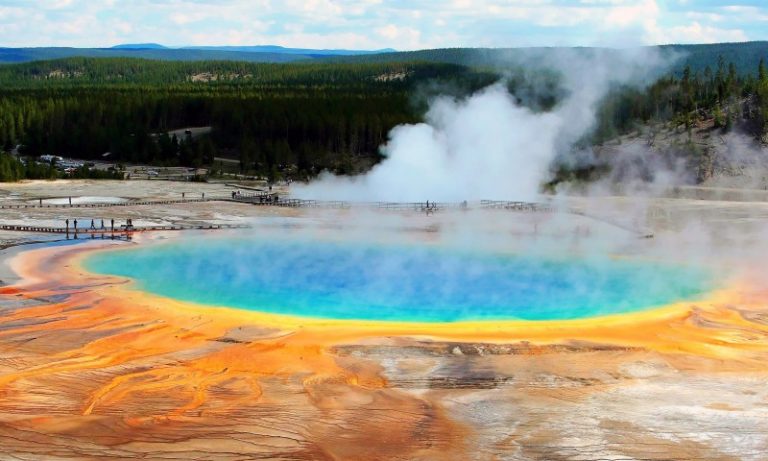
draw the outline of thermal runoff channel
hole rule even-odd
[[[137,289],[180,300],[215,306],[225,306],[269,313],[321,318],[417,322],[444,322],[509,319],[536,320],[576,319],[642,310],[700,296],[713,286],[711,274],[701,268],[604,257],[584,258],[557,258],[463,250],[439,245],[345,242],[287,238],[255,239],[228,238],[213,239],[191,238],[178,241],[96,253],[85,261],[86,268],[93,272],[132,278]]]

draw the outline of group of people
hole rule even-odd
[[[262,204],[267,204],[272,203],[277,204],[279,200],[279,198],[277,194],[269,195],[265,195],[263,194],[259,196],[259,203]]]
[[[90,226],[86,229],[91,230],[107,230],[106,224],[104,219],[100,219],[100,226],[98,227],[95,219],[91,219]],[[124,228],[127,230],[133,228],[132,219],[127,219]],[[72,227],[74,232],[78,232],[78,221],[79,220],[75,219],[71,221],[73,225]],[[110,223],[110,229],[113,233],[115,230],[115,220],[111,218]],[[65,219],[66,231],[69,232],[70,226],[70,219]]]
[[[263,193],[258,195],[258,203],[261,204],[278,203],[279,199],[277,194],[268,193]],[[239,199],[244,196],[242,196],[241,191],[232,191],[231,194],[232,199],[235,200]],[[269,186],[271,192],[272,187],[273,186]],[[249,199],[254,197],[252,195]]]
[[[423,209],[426,213],[428,215],[435,212],[438,208],[437,203],[433,201],[431,204],[429,200],[426,200],[426,205]]]

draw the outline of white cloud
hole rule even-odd
[[[768,21],[768,8],[760,8],[752,6],[736,5],[730,5],[722,7],[722,11],[729,14],[736,19],[746,21],[762,21],[760,22]]]
[[[762,21],[768,21],[768,8],[751,6],[695,7],[696,2],[677,1],[674,9],[669,9],[672,0],[574,0],[570,2],[547,0],[410,0],[181,0],[0,0],[0,46],[107,46],[123,42],[158,42],[173,46],[192,44],[277,44],[287,46],[343,48],[376,48],[391,47],[402,49],[455,46],[590,45],[614,46],[679,42],[737,41],[768,38],[768,29],[760,26]]]
[[[376,33],[381,37],[385,38],[388,43],[401,43],[406,44],[406,47],[410,48],[416,46],[420,43],[420,31],[413,28],[401,27],[391,24],[376,29]]]
[[[652,35],[650,41],[660,43],[707,43],[730,42],[738,42],[747,41],[748,37],[744,31],[737,29],[723,29],[710,26],[705,26],[695,21],[694,23],[687,25],[649,31]]]

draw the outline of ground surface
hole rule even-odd
[[[643,239],[594,218],[522,215],[500,212],[424,215],[376,213],[358,215],[272,208],[219,202],[74,210],[81,219],[113,217],[155,224],[250,222],[258,226],[313,225],[325,230],[352,229],[366,233],[383,228],[416,233],[426,239],[459,238],[472,242],[504,239],[511,247],[561,245],[564,240],[572,251],[606,251],[646,257],[666,257],[721,268],[724,279],[738,272],[739,284],[710,299],[647,315],[572,324],[505,324],[456,328],[354,325],[285,321],[267,316],[195,308],[127,290],[117,280],[83,273],[75,264],[83,248],[115,243],[96,241],[72,247],[36,250],[14,264],[28,283],[3,288],[0,303],[0,459],[141,459],[516,460],[765,460],[768,447],[768,284],[763,273],[768,203],[755,199],[755,191],[692,189],[674,198],[603,197],[561,199],[571,208],[633,228],[652,229],[655,239]],[[0,201],[7,203],[73,195],[131,198],[174,197],[184,190],[228,195],[229,186],[130,181],[110,183],[35,183],[1,187]],[[0,210],[1,222],[58,222],[73,214],[71,209]],[[40,236],[4,232],[0,240],[6,244],[39,240]],[[19,282],[6,267],[0,274],[6,284]],[[5,263],[24,247],[12,247],[1,254]]]

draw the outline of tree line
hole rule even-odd
[[[0,182],[13,182],[25,179],[44,179],[51,180],[60,178],[79,179],[122,179],[122,174],[117,171],[111,171],[91,169],[84,165],[69,172],[63,172],[57,169],[53,163],[39,162],[28,160],[22,160],[4,152],[0,152]]]
[[[239,159],[242,172],[274,177],[289,174],[295,177],[309,177],[325,169],[348,174],[377,162],[379,148],[394,125],[417,122],[430,93],[446,87],[458,93],[470,93],[496,80],[495,74],[450,64],[319,64],[285,65],[226,62],[162,63],[144,60],[77,58],[0,67],[0,144],[8,151],[18,144],[23,155],[51,154],[77,158],[160,165],[211,166],[215,155]],[[209,136],[171,136],[167,132],[187,127],[211,127]],[[424,99],[412,97],[418,92]]]
[[[700,71],[694,71],[691,66],[684,67],[680,75],[670,74],[661,78],[644,90],[626,88],[612,93],[602,102],[598,118],[598,125],[593,136],[594,141],[601,142],[634,129],[638,123],[653,121],[671,122],[675,125],[689,130],[702,120],[714,120],[714,127],[728,131],[738,124],[741,128],[757,137],[764,135],[768,129],[768,80],[764,58],[754,63],[753,73],[739,73],[734,63],[726,61],[721,55],[715,68],[706,66]]]
[[[431,97],[441,93],[461,97],[501,79],[520,102],[540,112],[553,108],[563,96],[557,73],[520,68],[504,70],[451,63],[419,62],[334,62],[303,64],[263,64],[232,62],[162,62],[123,58],[103,59],[73,58],[5,66],[0,66],[0,147],[8,153],[18,147],[21,156],[57,155],[85,159],[164,166],[215,166],[215,156],[238,160],[240,172],[274,178],[287,176],[302,180],[325,170],[346,174],[365,170],[381,159],[379,150],[393,126],[421,121]],[[646,88],[616,88],[600,103],[596,128],[584,143],[602,142],[652,120],[670,121],[689,128],[703,118],[715,118],[718,127],[729,129],[735,122],[748,120],[757,134],[765,132],[768,115],[768,81],[763,60],[749,73],[740,72],[736,64],[720,57],[714,67],[687,67],[667,75]],[[3,178],[37,177],[45,173],[28,168],[23,172],[6,155],[2,162]],[[189,136],[169,133],[187,127],[210,127],[209,134]]]

